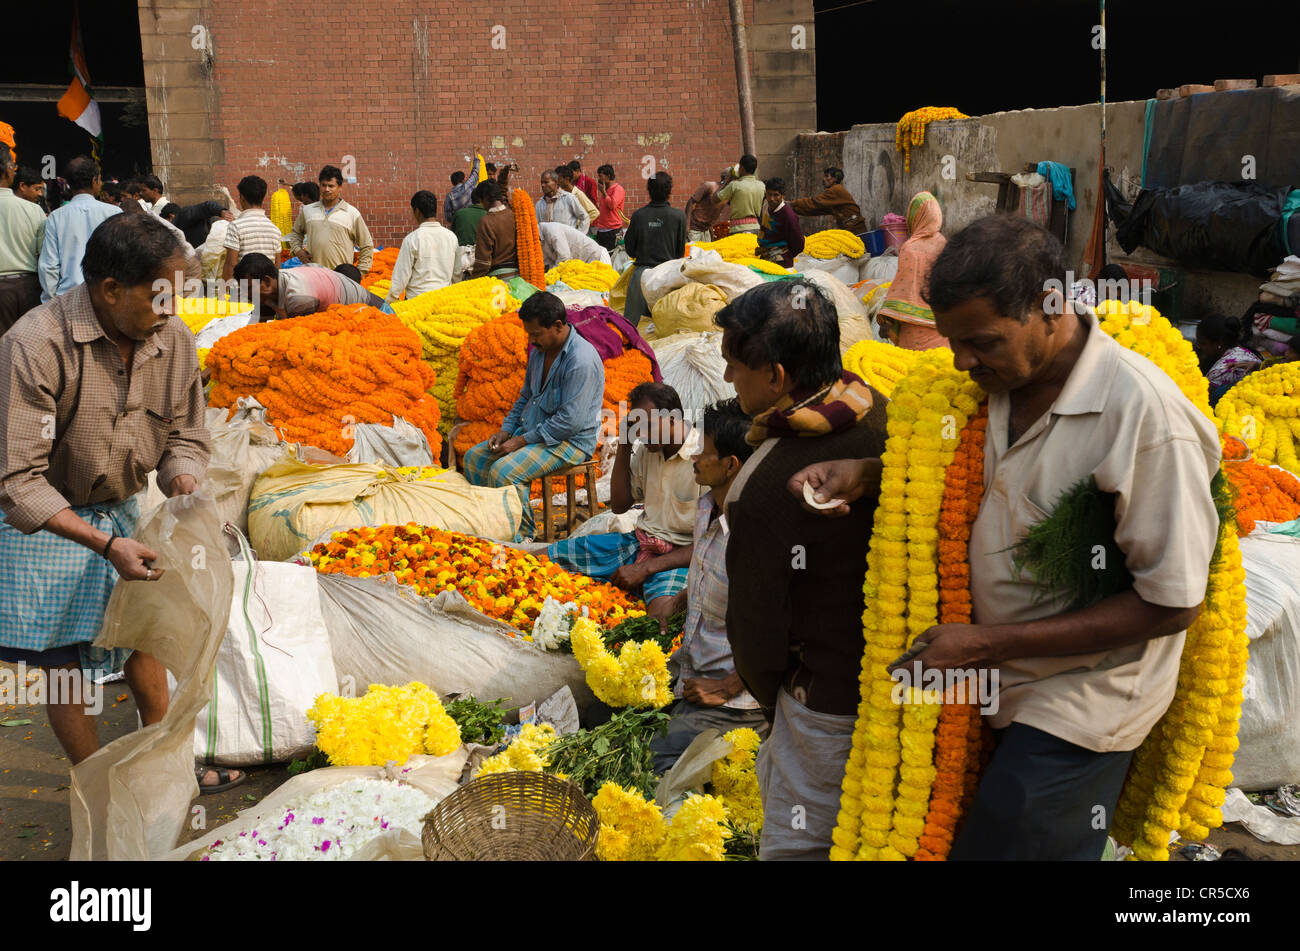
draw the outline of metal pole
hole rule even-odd
[[[1097,198],[1104,208],[1105,200],[1104,188],[1106,153],[1106,54],[1107,38],[1106,33],[1105,0],[1100,0],[1100,15],[1103,41],[1101,45],[1100,58],[1100,155],[1101,170],[1100,179],[1102,189]],[[1106,256],[1105,250],[1106,246],[1107,217],[1103,212],[1102,221],[1100,259],[1104,265]]]
[[[749,65],[749,58],[744,19],[743,0],[729,0],[732,30],[733,46],[744,151],[749,154],[756,155],[756,138],[754,125]]]

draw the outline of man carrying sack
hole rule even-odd
[[[44,669],[50,681],[47,708],[51,726],[74,766],[99,748],[95,717],[86,709],[95,678],[123,670],[145,725],[160,721],[169,705],[166,670],[157,659],[144,653],[93,647],[116,579],[153,582],[164,573],[152,566],[157,554],[132,538],[138,516],[136,497],[154,469],[168,496],[194,493],[210,459],[210,437],[204,423],[205,403],[193,337],[175,314],[172,278],[185,267],[180,245],[169,228],[151,215],[119,215],[102,222],[90,235],[81,265],[86,282],[26,313],[0,341],[0,508],[6,519],[0,526],[0,660]],[[195,770],[204,793],[237,784],[247,777],[225,769]]]

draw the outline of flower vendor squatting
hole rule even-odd
[[[738,673],[771,722],[771,735],[760,747],[756,768],[765,813],[759,849],[761,860],[826,859],[839,808],[840,781],[851,745],[859,694],[858,667],[862,654],[862,577],[872,530],[875,500],[865,499],[840,519],[813,519],[786,490],[791,476],[807,466],[849,456],[876,456],[885,449],[887,400],[841,364],[838,315],[831,301],[812,284],[801,279],[760,285],[729,303],[714,318],[723,331],[724,378],[734,385],[741,407],[753,417],[746,439],[755,449],[728,490],[725,511],[730,527],[726,561],[729,583],[726,624]]]
[[[466,479],[473,485],[495,487],[517,485],[524,503],[523,536],[530,537],[534,526],[528,494],[532,480],[587,460],[595,451],[601,423],[601,409],[605,383],[603,363],[594,347],[570,326],[563,302],[556,295],[543,291],[530,296],[520,307],[519,315],[531,346],[527,361],[524,384],[500,431],[466,451],[463,468]]]
[[[145,725],[160,722],[170,703],[165,669],[155,657],[141,652],[93,647],[115,580],[157,581],[164,571],[152,567],[157,554],[133,537],[139,513],[136,497],[153,469],[169,497],[193,494],[208,468],[211,440],[205,425],[205,403],[193,338],[175,315],[175,295],[164,293],[165,309],[155,310],[156,294],[183,266],[181,245],[164,223],[146,215],[116,215],[91,233],[82,263],[85,283],[26,313],[0,340],[0,567],[0,660],[41,668],[53,684],[123,671]],[[52,692],[46,701],[51,727],[74,766],[100,748],[94,715],[85,703],[86,686],[78,690]],[[195,774],[203,793],[228,788],[247,778],[243,771],[198,767]],[[104,405],[127,407],[123,413],[103,414]]]
[[[645,504],[633,531],[592,534],[555,542],[546,550],[549,558],[564,568],[611,582],[629,591],[642,590],[648,615],[665,619],[670,615],[674,597],[685,588],[693,549],[693,536],[702,486],[697,484],[692,459],[700,445],[700,433],[685,420],[680,397],[668,384],[648,382],[636,386],[628,396],[630,425],[622,427],[610,483],[610,508],[621,515],[638,502]]]
[[[939,333],[951,342],[956,369],[964,371],[988,394],[988,423],[983,445],[985,497],[969,534],[969,563],[972,623],[937,624],[918,636],[925,669],[1000,669],[999,711],[984,719],[993,727],[996,745],[949,857],[955,860],[1098,860],[1133,754],[1174,698],[1184,634],[1199,613],[1220,522],[1210,488],[1222,451],[1213,425],[1164,373],[1105,334],[1093,309],[1055,299],[1065,268],[1063,247],[1050,233],[1021,217],[995,216],[976,221],[951,239],[932,266],[929,296]],[[1091,476],[1100,492],[1114,494],[1114,541],[1133,580],[1130,587],[1083,608],[1062,611],[1058,600],[1037,598],[1034,582],[1015,571],[1010,550],[1068,489]],[[792,494],[811,484],[819,501],[842,498],[847,503],[816,517],[835,519],[881,491],[879,457],[809,465],[790,480]]]
[[[726,625],[728,586],[726,554],[730,531],[723,511],[731,485],[754,450],[747,440],[751,420],[734,397],[704,408],[699,449],[692,459],[696,483],[709,489],[698,499],[693,534],[693,546],[686,587],[673,597],[667,612],[672,615],[685,611],[681,645],[668,659],[674,678],[674,702],[666,734],[651,741],[654,772],[666,773],[702,731],[713,727],[722,735],[747,726],[765,740],[769,732],[766,716],[737,673]],[[666,628],[666,618],[660,618],[661,628]]]

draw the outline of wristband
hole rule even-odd
[[[112,544],[119,537],[115,535],[111,535],[106,543],[102,552],[102,557],[108,559]]]

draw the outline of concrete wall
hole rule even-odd
[[[904,156],[895,147],[895,122],[855,126],[844,136],[842,156],[846,185],[857,198],[869,225],[876,228],[885,213],[904,214],[911,196],[926,189],[938,196],[944,211],[944,234],[952,234],[973,220],[994,212],[998,186],[967,181],[967,173],[986,171],[1018,172],[1025,163],[1046,160],[1059,161],[1076,169],[1076,210],[1071,213],[1066,250],[1072,269],[1082,274],[1081,262],[1098,200],[1099,104],[1051,109],[1014,111],[930,124],[924,144],[912,150],[910,171],[904,171]],[[1259,281],[1247,275],[1178,269],[1176,264],[1140,248],[1130,257],[1113,241],[1113,228],[1108,228],[1108,260],[1163,267],[1184,286],[1182,319],[1198,319],[1212,309],[1240,313],[1257,295]],[[1112,103],[1107,106],[1107,163],[1114,181],[1140,187],[1145,101]],[[797,163],[801,168],[827,162],[828,136],[800,136]]]
[[[466,168],[469,149],[479,144],[489,160],[516,160],[521,170],[511,179],[535,195],[541,170],[576,157],[593,177],[598,164],[611,163],[629,195],[628,212],[647,201],[644,179],[663,169],[676,179],[674,203],[681,206],[699,181],[713,179],[742,152],[728,0],[677,0],[637,4],[600,0],[572,9],[514,0],[479,8],[448,0],[357,0],[336,6],[335,33],[326,36],[318,17],[297,7],[235,0],[139,0],[154,167],[172,197],[184,203],[214,196],[216,183],[231,188],[245,174],[259,174],[271,184],[314,178],[327,162],[354,172],[357,182],[346,186],[344,196],[361,210],[379,244],[393,244],[410,229],[409,195],[423,187],[445,196],[451,171]],[[791,176],[794,132],[815,126],[815,41],[811,0],[745,0],[761,174]],[[208,35],[210,54],[193,47],[196,26]],[[807,26],[795,44],[793,26]]]

